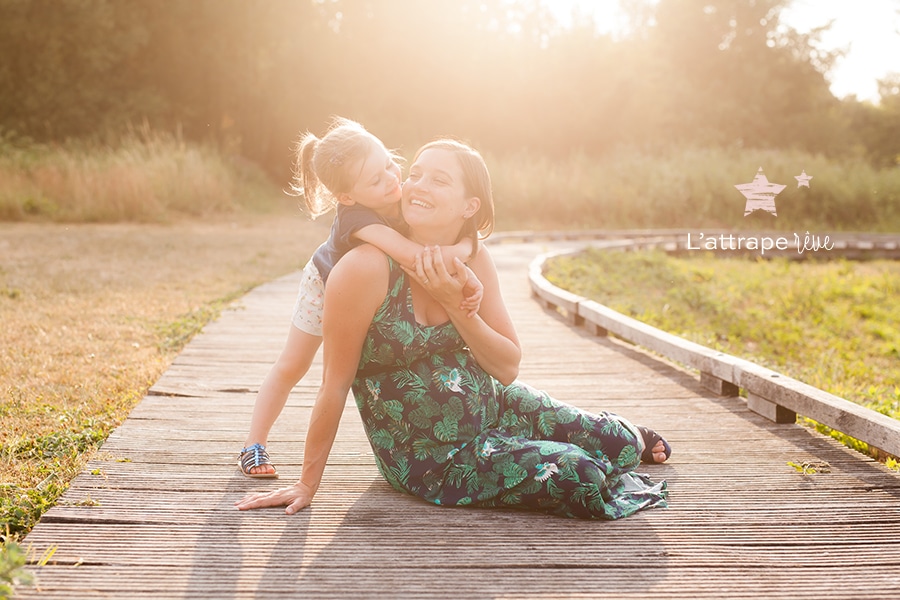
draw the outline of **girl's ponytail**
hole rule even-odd
[[[333,206],[331,199],[328,194],[323,194],[322,185],[317,175],[314,162],[316,150],[320,142],[319,138],[311,133],[306,133],[296,145],[293,178],[290,185],[292,192],[296,195],[301,195],[310,214],[314,218],[330,210]]]
[[[303,196],[307,208],[313,219],[335,208],[339,194],[350,192],[358,177],[364,161],[373,149],[384,147],[380,140],[367,131],[357,122],[337,116],[321,139],[309,132],[303,135],[296,145],[292,180],[290,185],[291,193]]]

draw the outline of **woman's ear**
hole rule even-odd
[[[481,207],[481,201],[479,197],[473,196],[467,200],[466,208],[463,214],[464,218],[468,219],[475,215]]]

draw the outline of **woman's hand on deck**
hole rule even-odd
[[[271,492],[250,494],[235,503],[237,510],[246,510],[266,507],[281,506],[286,506],[285,513],[291,515],[308,506],[311,502],[315,492],[312,488],[299,482],[289,487],[277,489]]]

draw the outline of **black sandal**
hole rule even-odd
[[[667,441],[655,431],[645,426],[637,426],[640,432],[644,442],[645,447],[641,455],[641,461],[645,463],[658,464],[654,459],[652,450],[659,441],[663,441],[666,460],[671,456],[671,448]]]
[[[248,447],[242,449],[238,458],[238,465],[243,475],[249,478],[272,479],[277,479],[278,475],[277,471],[270,472],[254,473],[250,472],[252,468],[266,465],[270,465],[275,468],[269,457],[265,447],[258,442]]]

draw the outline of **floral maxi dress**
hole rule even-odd
[[[560,402],[518,381],[504,387],[478,365],[452,323],[426,327],[415,322],[408,278],[392,260],[388,292],[367,333],[353,391],[380,473],[393,488],[441,506],[505,507],[537,511],[571,517],[617,519],[645,508],[666,506],[666,484],[632,472],[640,463],[643,442],[635,427],[626,420],[610,413],[592,414]]]

